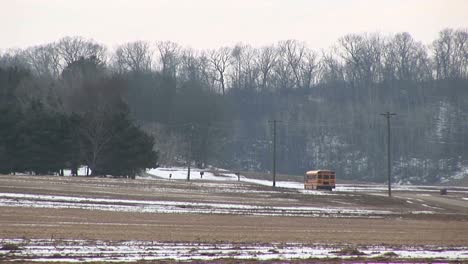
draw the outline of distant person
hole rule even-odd
[[[172,174],[170,172],[169,177],[170,180],[172,178]]]
[[[240,174],[241,173],[237,172],[235,173],[236,177],[237,175],[238,181],[240,181]]]

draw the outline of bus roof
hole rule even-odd
[[[307,171],[306,174],[316,174],[321,172],[325,172],[334,173],[334,171],[330,170],[313,170],[311,171]]]

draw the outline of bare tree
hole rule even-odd
[[[256,58],[258,53],[257,50],[248,45],[238,44],[232,49],[231,56],[232,74],[233,86],[234,88],[249,89],[256,89],[257,85],[257,80],[259,73],[259,68],[257,67]]]
[[[309,89],[318,82],[318,75],[317,73],[319,69],[319,63],[317,57],[317,53],[309,49],[306,49],[304,54],[303,59],[300,64],[301,87],[304,88]]]
[[[198,58],[199,64],[200,74],[204,84],[205,82],[209,88],[213,91],[217,91],[216,85],[217,81],[217,72],[213,70],[212,64],[210,58],[209,52],[203,51],[199,54]]]
[[[456,75],[462,78],[467,78],[468,76],[468,29],[460,29],[455,32],[454,41],[455,50],[454,59],[454,64],[456,65],[457,71]]]
[[[399,80],[421,80],[430,76],[429,61],[426,48],[422,43],[414,41],[414,40],[409,33],[403,32],[405,33],[399,33],[389,40],[386,46],[386,50],[384,54],[385,74],[386,78],[393,78]]]
[[[93,174],[100,173],[96,169],[103,157],[102,153],[117,132],[116,128],[112,123],[123,105],[121,100],[124,88],[123,84],[120,79],[115,78],[109,79],[102,78],[102,79],[85,82],[80,89],[73,91],[74,100],[70,102],[72,108],[74,113],[78,113],[83,118],[77,131],[81,134],[83,141],[84,157]]]
[[[261,90],[265,90],[270,81],[270,77],[272,73],[272,70],[276,63],[277,58],[277,54],[276,49],[272,46],[266,46],[262,48],[261,47],[259,56],[257,58],[257,63],[259,70],[260,68],[261,76]]]
[[[301,79],[300,72],[301,62],[305,54],[305,45],[295,40],[288,40],[280,43],[280,48],[285,56],[283,57],[286,61],[293,74],[293,78],[295,83],[295,87],[301,87]]]
[[[241,88],[242,84],[242,72],[243,54],[245,47],[242,43],[240,43],[235,45],[232,49],[231,54],[231,63],[233,70],[233,75],[232,79],[233,81],[233,85],[232,83],[233,88]]]
[[[328,52],[322,51],[322,58],[319,64],[320,64],[320,80],[324,82],[333,83],[338,81],[343,82],[344,80],[343,66],[340,62],[334,55],[332,52]]]
[[[182,80],[183,81],[188,81],[201,80],[200,66],[200,62],[198,58],[195,51],[191,49],[186,49],[181,52],[180,60],[181,68],[179,76]]]
[[[436,77],[437,79],[458,78],[466,77],[468,73],[468,30],[461,30],[445,29],[439,32],[439,38],[434,41],[432,47],[433,47],[435,64]]]
[[[82,58],[88,58],[93,56],[104,62],[107,60],[106,53],[106,49],[103,45],[99,44],[92,40],[88,40],[81,37],[64,37],[58,41],[57,46],[57,50],[60,55],[64,61],[65,66],[74,62]]]
[[[382,37],[378,34],[366,35],[368,34],[360,35],[351,34],[339,39],[339,47],[338,51],[340,56],[344,59],[346,67],[348,71],[347,76],[347,80],[354,82],[362,82],[367,86],[373,83],[379,82],[382,78],[382,59],[385,43]]]
[[[108,144],[112,138],[113,132],[108,123],[109,116],[108,109],[104,106],[100,106],[95,112],[84,115],[84,124],[80,128],[80,132],[84,141],[87,146],[88,151],[85,155],[86,162],[91,170],[93,176],[96,172],[96,168],[100,158],[101,158],[101,154],[104,149]]]
[[[186,49],[181,52],[180,63],[180,70],[177,78],[183,82],[188,81],[192,82],[196,82],[200,84],[205,88],[209,90],[212,89],[214,92],[215,81],[216,83],[215,73],[210,70],[210,64],[209,60],[204,52],[198,52],[194,50],[190,49]]]
[[[453,65],[452,64],[453,40],[453,29],[446,29],[439,32],[439,38],[433,42],[434,57],[435,61],[436,71],[436,78],[441,79],[450,78]]]
[[[141,41],[137,41],[135,42],[127,43],[119,46],[116,50],[114,56],[114,62],[119,72],[124,72],[128,71],[137,72],[146,72],[151,70],[153,52],[150,46],[147,42]]]
[[[156,46],[159,52],[161,67],[162,74],[174,77],[176,76],[176,72],[177,66],[179,63],[180,52],[181,48],[178,44],[173,42],[167,41],[161,42],[161,41],[156,43]]]
[[[61,57],[58,51],[58,46],[54,43],[44,45],[36,46],[29,48],[25,51],[25,55],[32,69],[37,75],[41,76],[54,77],[54,78],[58,77],[63,69],[63,65],[61,65]]]
[[[23,50],[19,49],[10,49],[0,54],[0,66],[7,67],[17,67],[25,69],[30,69],[27,59]]]
[[[226,85],[226,73],[227,69],[230,65],[231,51],[231,49],[227,47],[223,47],[219,49],[211,51],[209,55],[209,60],[214,70],[217,74],[217,76],[216,81],[220,82],[222,94],[225,95]]]
[[[253,48],[250,46],[246,46],[242,56],[243,62],[243,67],[242,68],[244,76],[244,84],[246,88],[249,88],[255,90],[257,89],[259,85],[258,86],[259,80],[258,80],[260,73],[260,69],[257,64],[256,61],[259,55],[259,54],[258,50]]]
[[[282,89],[287,89],[294,88],[296,83],[294,77],[288,58],[288,54],[287,50],[284,46],[284,42],[280,42],[279,46],[277,48],[277,59],[273,69],[274,71],[275,88],[279,90]]]

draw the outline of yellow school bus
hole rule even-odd
[[[307,189],[322,189],[331,190],[336,187],[335,186],[336,180],[335,176],[335,172],[330,170],[315,170],[311,171],[307,171],[304,177],[304,188]]]

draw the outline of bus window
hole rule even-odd
[[[331,179],[335,179],[335,175],[331,175],[330,178]]]
[[[322,179],[322,175],[318,175],[318,179]]]
[[[329,179],[329,175],[324,175],[324,179]]]

